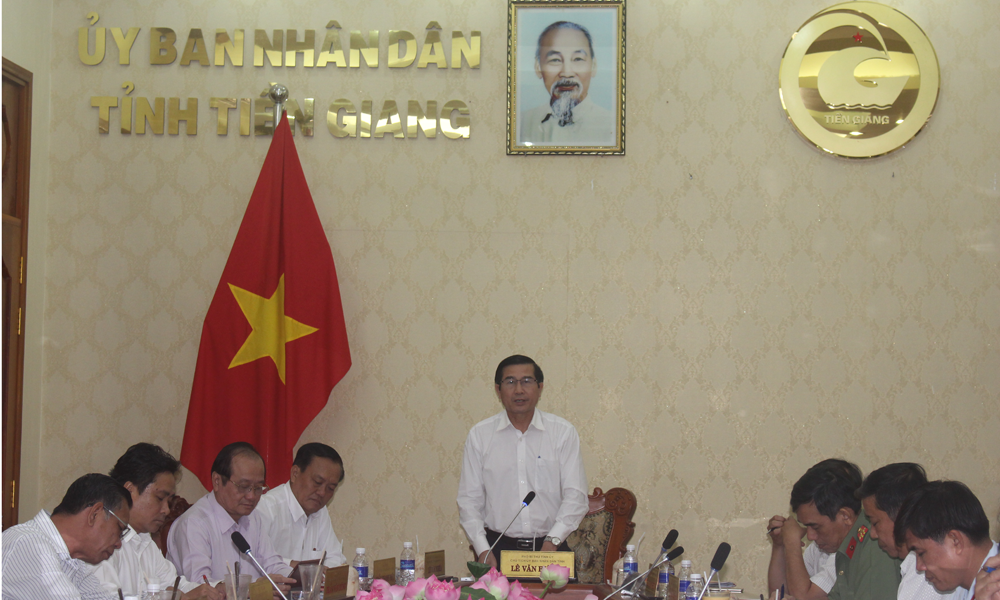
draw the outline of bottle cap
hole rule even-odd
[[[160,590],[160,586],[159,582],[147,582],[147,587],[146,591],[149,592],[157,592],[157,594]]]
[[[681,566],[684,567],[688,567],[692,566],[692,561],[686,559],[681,561]]]
[[[404,542],[403,545],[404,548],[412,548],[412,542]]]
[[[356,548],[356,554],[365,554],[365,548]]]
[[[700,581],[702,579],[702,575],[697,573],[695,573],[691,575],[691,579],[692,581],[696,580]]]
[[[635,546],[630,544],[626,546],[626,548],[627,552],[631,552],[635,550]]]

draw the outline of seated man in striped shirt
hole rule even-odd
[[[118,595],[104,589],[94,575],[92,566],[109,558],[115,550],[121,547],[121,540],[128,531],[128,522],[132,500],[127,490],[107,475],[93,473],[82,476],[73,483],[51,515],[43,509],[32,520],[10,528],[2,533],[3,600],[36,600],[40,598],[95,600],[114,600]]]

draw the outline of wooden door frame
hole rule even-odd
[[[6,374],[14,380],[4,390],[5,395],[11,389],[11,396],[7,398],[7,429],[3,433],[3,524],[3,529],[17,523],[19,502],[24,351],[26,303],[29,178],[30,171],[32,102],[32,73],[3,57],[3,80],[19,88],[18,115],[7,115],[8,119],[18,119],[17,139],[12,141],[18,156],[15,172],[5,174],[16,178],[14,210],[20,222],[21,238],[19,278],[20,284],[18,306],[22,308],[17,326],[20,330],[15,347],[8,348],[8,352],[17,354],[17,367]],[[0,152],[6,153],[8,149],[5,143]]]

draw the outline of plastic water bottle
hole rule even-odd
[[[701,595],[703,584],[701,574],[693,573],[691,577],[690,583],[687,589],[687,600],[697,600]]]
[[[358,588],[363,591],[370,591],[372,580],[369,569],[370,565],[368,558],[366,557],[364,548],[356,548],[356,555],[352,563],[352,567],[356,570],[358,577]]]
[[[626,552],[623,558],[623,574],[624,582],[627,583],[637,577],[638,573],[638,561],[635,552],[635,546],[630,544],[626,546]],[[622,591],[622,595],[630,595],[638,592],[638,583],[634,583],[626,589]]]
[[[403,586],[415,580],[415,560],[416,556],[411,542],[403,542],[403,550],[400,556],[399,561],[400,576],[395,584]]]
[[[622,557],[617,560],[614,564],[613,571],[613,581],[611,582],[612,586],[617,588],[624,584],[624,577],[623,564],[624,558]]]
[[[678,590],[678,600],[684,600],[687,596],[687,592],[692,576],[692,562],[689,560],[682,560],[680,572],[678,576],[679,581]]]
[[[140,595],[140,600],[159,600],[161,596],[160,595],[161,590],[159,582],[147,582],[147,586],[145,591]]]
[[[671,580],[674,579],[674,567],[669,560],[660,565],[659,569],[658,580],[655,590],[656,597],[665,600],[672,600],[669,596]],[[668,552],[664,552],[657,558],[657,562],[664,559]]]

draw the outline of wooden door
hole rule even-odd
[[[26,267],[31,108],[31,73],[3,58],[2,150],[3,220],[2,226],[3,286],[3,487],[2,507],[3,529],[17,523],[20,456],[25,301],[25,272]]]

